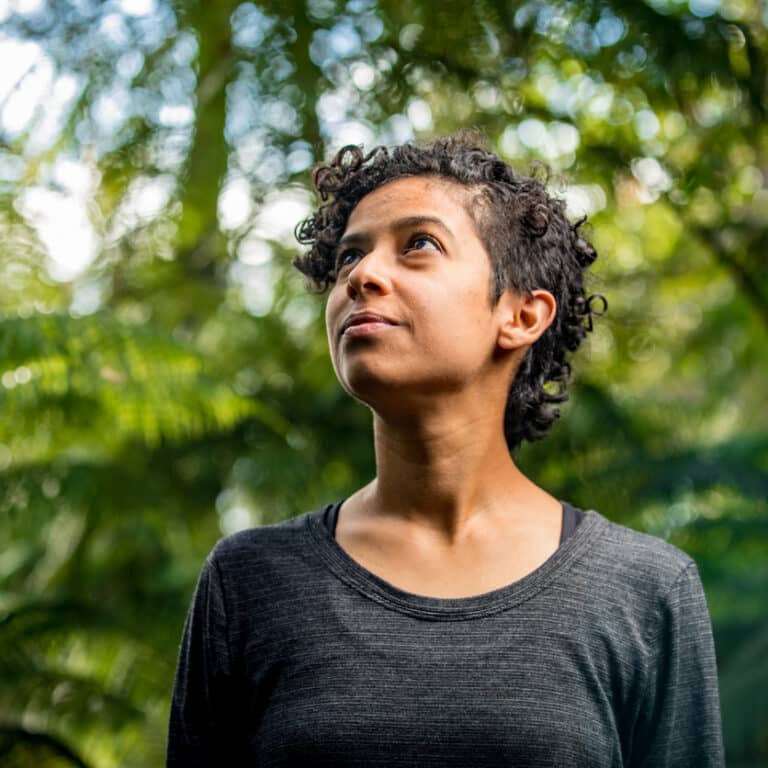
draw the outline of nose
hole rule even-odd
[[[386,256],[381,249],[374,249],[363,256],[349,273],[347,277],[347,293],[350,298],[354,299],[364,293],[383,294],[389,293],[392,289],[391,282],[390,265]]]

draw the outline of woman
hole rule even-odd
[[[583,273],[597,255],[539,181],[518,176],[503,162],[462,136],[367,155],[350,146],[314,173],[323,206],[299,228],[299,240],[311,248],[296,264],[319,288],[330,288],[326,311],[328,339],[335,370],[344,389],[373,410],[377,477],[347,499],[277,525],[241,532],[218,543],[204,566],[185,628],[171,712],[168,766],[719,766],[723,764],[715,659],[705,599],[694,561],[673,546],[560,502],[520,473],[509,453],[523,441],[543,438],[567,394],[570,355],[591,328],[596,300],[584,294]]]

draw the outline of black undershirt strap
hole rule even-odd
[[[563,519],[561,532],[560,545],[570,536],[571,536],[583,518],[584,514],[583,510],[572,506],[566,502],[562,502],[563,512]]]

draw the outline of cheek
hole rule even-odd
[[[332,329],[338,325],[339,312],[340,312],[338,291],[335,285],[328,295],[325,308],[325,319],[326,331],[330,345],[332,337]]]
[[[326,333],[328,340],[330,346],[332,334],[331,332],[332,318],[332,314],[330,304],[326,304],[325,313],[325,323]]]
[[[438,325],[444,329],[448,327],[459,336],[467,332],[476,332],[487,325],[491,312],[489,296],[484,286],[478,286],[465,283],[454,286],[452,290],[446,291],[435,301],[430,303],[427,309],[430,313],[432,325]]]
[[[464,286],[456,291],[451,298],[441,303],[442,312],[435,316],[431,325],[434,340],[442,349],[446,359],[462,360],[471,364],[480,360],[485,360],[495,347],[496,333],[488,295],[484,287]]]
[[[334,287],[329,295],[326,303],[325,312],[326,335],[331,361],[335,369],[337,369],[337,358],[339,341],[335,329],[338,329],[344,306],[344,297],[339,295],[338,290]]]

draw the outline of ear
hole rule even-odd
[[[554,296],[546,290],[538,289],[521,294],[507,289],[500,298],[497,306],[502,320],[499,330],[498,344],[501,349],[513,350],[532,345],[546,330],[551,324],[556,316],[557,306]]]

